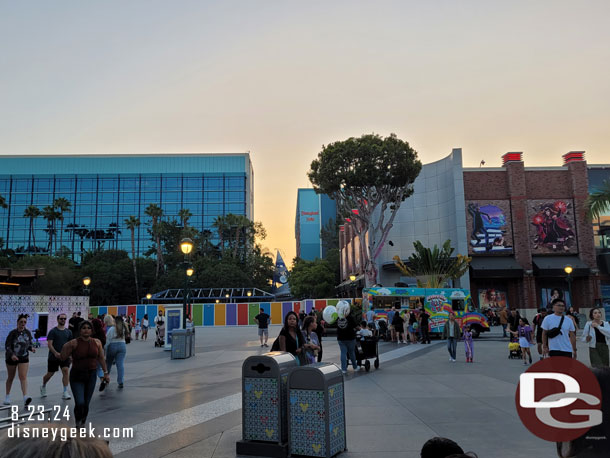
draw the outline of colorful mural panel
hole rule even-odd
[[[553,254],[564,253],[575,254],[578,252],[576,234],[574,229],[575,225],[572,200],[568,199],[556,199],[554,200],[528,200],[528,208],[529,232],[533,255],[540,254]]]
[[[472,201],[466,201],[466,217],[469,234],[469,254],[511,254],[513,251],[513,241],[510,206],[509,200],[488,200]]]
[[[478,292],[479,305],[481,309],[491,308],[495,310],[499,310],[509,306],[506,291],[501,290],[497,289],[490,288],[486,289],[479,289]]]

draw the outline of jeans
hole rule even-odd
[[[430,343],[430,337],[428,327],[427,325],[420,327],[420,330],[422,338],[422,343]]]
[[[117,383],[122,384],[124,380],[124,362],[126,355],[126,344],[123,342],[114,342],[109,344],[108,345],[106,356],[106,362],[108,373],[110,374],[113,363],[116,362],[117,370],[118,373],[117,378]]]
[[[507,324],[502,324],[501,327],[502,325],[503,333],[503,337],[507,337],[506,328],[507,330]]]
[[[338,341],[340,349],[341,355],[341,367],[342,371],[347,371],[348,363],[347,359],[348,355],[352,362],[352,365],[355,370],[358,368],[355,351],[356,342],[354,338],[354,340],[344,341]]]
[[[447,347],[451,358],[455,360],[456,359],[456,355],[457,339],[454,337],[449,337],[448,340]]]
[[[95,389],[97,378],[96,373],[96,369],[80,372],[71,371],[70,376],[70,384],[75,403],[74,413],[76,424],[84,423],[87,417],[89,409],[89,404]]]

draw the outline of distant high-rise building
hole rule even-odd
[[[317,194],[314,189],[298,188],[297,207],[295,223],[296,251],[297,257],[306,260],[313,260],[317,258],[323,259],[326,255],[326,248],[322,242],[321,233],[322,228],[329,225],[329,220],[334,225],[336,218],[336,202],[326,195],[322,194]]]

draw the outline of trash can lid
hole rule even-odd
[[[275,378],[288,371],[292,368],[297,366],[297,360],[291,353],[277,351],[248,357],[244,362],[242,366],[242,375],[256,377]]]

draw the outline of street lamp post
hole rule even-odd
[[[573,278],[571,276],[572,271],[573,273],[573,269],[571,265],[566,265],[564,268],[565,273],[566,271],[567,277],[566,275],[566,280],[568,284],[568,292],[570,300],[570,306],[571,306],[575,305],[573,303],[572,288],[571,286]]]
[[[188,308],[188,304],[189,278],[194,272],[188,261],[188,257],[192,251],[193,247],[193,241],[189,238],[183,238],[180,243],[180,248],[184,256],[185,278],[185,282],[183,292],[183,304],[182,329],[186,329],[186,323]]]
[[[356,293],[356,288],[354,282],[356,279],[357,278],[356,275],[352,274],[349,277],[349,278],[351,282],[350,287],[351,293],[350,293],[355,299]]]
[[[91,282],[91,281],[90,277],[85,277],[82,279],[83,287],[83,293],[88,296],[89,296],[90,292],[89,286]]]

